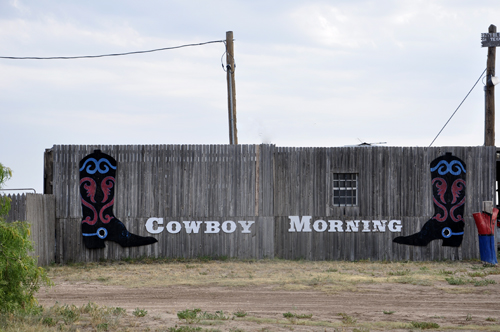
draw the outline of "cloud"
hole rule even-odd
[[[427,146],[448,119],[486,66],[486,51],[480,48],[480,36],[500,15],[496,1],[488,0],[478,3],[460,0],[425,0],[275,1],[158,1],[30,1],[18,0],[0,2],[0,39],[3,55],[26,56],[82,55],[133,51],[224,39],[226,31],[233,30],[235,35],[236,84],[239,142],[249,144],[271,142],[280,146],[339,146],[358,143],[358,137],[370,142],[387,141],[389,145],[408,145]],[[120,144],[185,143],[224,144],[228,142],[226,79],[220,63],[225,48],[222,43],[170,51],[124,57],[65,61],[24,61],[0,60],[0,108],[6,125],[0,132],[0,139],[14,143],[0,151],[1,161],[14,169],[18,186],[41,186],[42,151],[54,144]],[[484,97],[480,85],[472,93],[437,141],[436,145],[481,145],[483,141]]]

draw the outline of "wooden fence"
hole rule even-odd
[[[18,221],[29,222],[31,227],[30,232],[30,237],[33,243],[34,250],[33,255],[38,258],[38,265],[43,266],[49,265],[55,261],[55,241],[56,237],[55,230],[55,197],[52,195],[27,194],[21,195],[7,195],[11,200],[11,209],[6,219],[9,222]]]
[[[325,259],[346,260],[370,259],[375,260],[430,260],[479,258],[476,228],[471,213],[480,211],[482,201],[493,201],[495,193],[496,147],[448,147],[426,148],[396,147],[286,148],[269,145],[180,145],[116,146],[99,145],[93,146],[57,145],[46,152],[46,164],[50,170],[45,179],[56,198],[56,223],[57,243],[56,262],[130,258],[143,256],[174,257],[223,256],[245,258]],[[114,215],[124,223],[130,232],[144,236],[154,236],[159,240],[156,244],[132,248],[124,248],[108,241],[104,249],[88,250],[84,247],[80,228],[82,217],[79,188],[79,161],[98,148],[118,161],[116,180]],[[467,164],[467,198],[465,206],[465,236],[460,248],[441,247],[441,240],[434,241],[424,248],[396,244],[391,241],[396,236],[414,234],[434,213],[429,165],[432,160],[450,151]],[[290,216],[309,216],[313,220],[340,220],[345,223],[350,220],[401,220],[402,230],[398,232],[290,232]],[[350,207],[333,205],[333,177],[334,173],[355,173],[358,178],[358,205]],[[207,222],[216,222],[220,226],[227,221],[237,226],[234,232],[205,233]],[[175,224],[184,227],[184,222],[202,222],[200,233],[188,233],[186,229],[167,231],[167,225]],[[162,231],[157,234],[148,234],[145,225],[150,218],[162,219]],[[239,221],[254,222],[245,233]]]
[[[274,204],[276,220],[275,233],[275,255],[282,258],[329,259],[354,260],[364,259],[381,260],[417,260],[470,259],[479,257],[478,239],[472,213],[481,211],[482,201],[495,201],[496,147],[444,147],[430,148],[396,147],[345,148],[276,148],[274,156],[276,174],[274,178]],[[409,235],[420,231],[423,224],[434,215],[431,183],[430,162],[448,151],[464,161],[467,167],[465,218],[465,233],[462,245],[458,248],[441,247],[441,240],[434,241],[424,248],[394,244],[391,239],[399,235]],[[388,232],[382,233],[363,232],[357,233],[295,233],[287,231],[287,222],[290,215],[312,216],[312,220],[323,219],[358,220],[402,220],[403,226],[402,234]],[[337,207],[332,205],[332,173],[357,173],[359,186],[359,205],[354,207]]]

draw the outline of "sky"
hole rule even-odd
[[[0,4],[0,56],[35,57],[95,55],[146,50],[226,39],[226,30],[234,33],[236,103],[239,144],[273,144],[286,147],[329,147],[384,142],[384,146],[429,146],[486,68],[487,48],[481,48],[481,33],[487,32],[490,24],[500,24],[500,7],[497,0],[472,1],[458,0],[341,0],[334,1],[152,0],[63,1],[48,0],[2,0]],[[226,74],[223,70],[225,43],[213,44],[128,56],[67,60],[20,60],[0,59],[0,163],[11,168],[14,174],[4,188],[33,188],[39,193],[43,192],[43,156],[45,149],[60,144],[229,144]],[[484,144],[484,78],[477,85],[432,146],[478,146]]]

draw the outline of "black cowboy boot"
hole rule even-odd
[[[105,248],[104,241],[113,241],[119,244],[123,247],[129,247],[146,245],[156,243],[156,239],[152,237],[143,237],[128,232],[124,224],[113,215],[115,177],[117,166],[116,160],[110,156],[101,152],[100,150],[96,150],[92,153],[81,160],[79,165],[80,175],[80,190],[83,216],[82,221],[82,229],[83,241],[87,249]]]
[[[437,239],[443,239],[442,246],[459,247],[462,241],[464,232],[464,222],[463,218],[465,203],[466,171],[464,162],[457,157],[453,157],[451,153],[446,153],[445,155],[435,159],[430,164],[432,183],[434,208],[435,212],[433,217],[424,224],[420,232],[407,236],[396,237],[393,242],[401,244],[419,246],[425,246],[430,242]]]

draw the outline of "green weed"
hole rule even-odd
[[[458,277],[449,277],[444,279],[451,285],[463,285],[468,283],[468,281],[466,279]]]
[[[109,325],[106,321],[105,323],[103,323],[97,324],[96,329],[97,327],[97,331],[108,331]]]
[[[229,320],[230,317],[225,315],[224,315],[223,311],[217,311],[213,314],[207,312],[203,312],[203,313],[199,315],[199,318],[203,320]]]
[[[283,316],[286,318],[306,319],[308,319],[312,318],[313,314],[297,314],[289,312],[285,313],[283,313]]]
[[[199,320],[199,318],[197,316],[200,311],[201,313],[201,309],[197,308],[191,310],[190,309],[186,309],[177,313],[177,317],[182,320],[187,320],[185,321],[189,324],[200,321]]]
[[[488,275],[487,272],[482,272],[477,271],[473,272],[469,272],[468,275],[470,277],[484,277]]]
[[[177,324],[175,327],[171,327],[166,330],[169,332],[195,332],[202,331],[202,328],[200,327],[183,326],[177,327]]]
[[[146,316],[148,312],[144,309],[137,308],[133,311],[133,315],[137,317],[142,317]]]
[[[417,322],[413,321],[410,323],[412,327],[422,329],[436,329],[440,327],[439,324],[431,322]]]
[[[496,284],[496,281],[489,279],[485,279],[481,280],[473,281],[473,284],[475,287],[486,286],[490,284]]]
[[[245,311],[239,310],[235,312],[234,315],[235,316],[239,318],[241,318],[247,316],[247,313]]]
[[[57,324],[57,320],[56,320],[52,317],[44,317],[42,320],[42,324],[46,325],[50,327],[52,327],[56,325]]]

